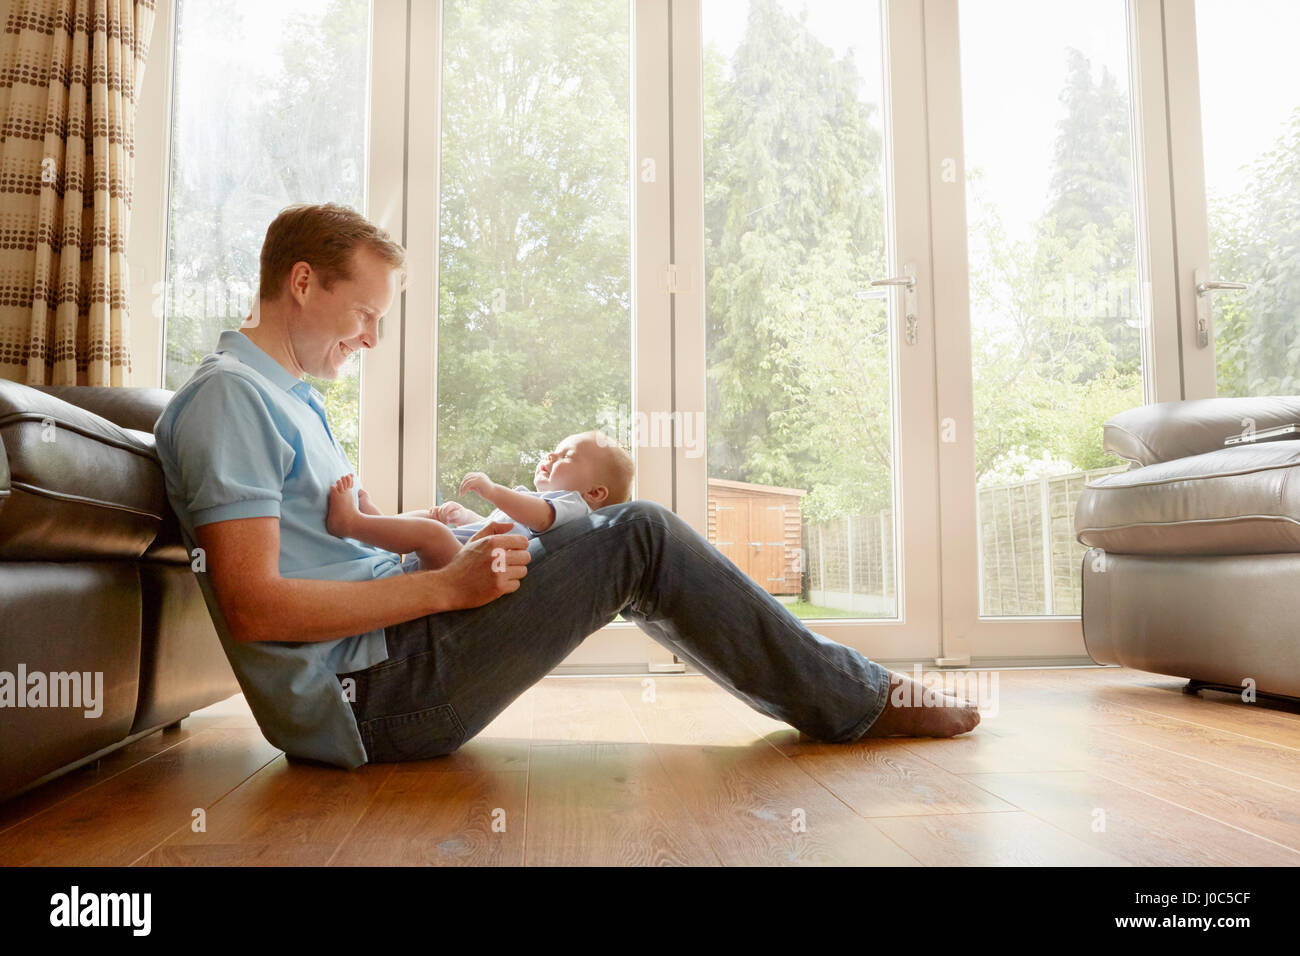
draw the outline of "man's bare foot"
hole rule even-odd
[[[863,738],[895,736],[920,736],[949,737],[970,731],[981,721],[976,704],[945,693],[939,688],[929,688],[902,674],[890,672],[890,689],[885,709],[864,734]]]
[[[325,524],[328,532],[338,537],[352,537],[360,516],[352,491],[354,476],[349,474],[342,477],[331,487]]]

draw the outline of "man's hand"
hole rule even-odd
[[[463,479],[458,494],[462,496],[469,491],[473,491],[488,501],[493,501],[492,493],[498,486],[486,474],[479,472],[470,472]]]
[[[512,529],[510,522],[492,522],[476,533],[454,559],[439,571],[451,596],[451,602],[444,610],[457,610],[481,606],[505,594],[518,590],[531,556],[527,549],[528,539],[522,535],[501,533]]]

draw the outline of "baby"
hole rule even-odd
[[[632,457],[596,430],[566,437],[555,450],[544,455],[535,470],[535,493],[522,485],[510,490],[477,471],[464,476],[458,494],[473,491],[498,507],[486,520],[453,501],[431,509],[385,517],[358,485],[355,502],[352,492],[354,475],[340,477],[331,490],[326,521],[327,531],[337,536],[350,538],[400,554],[416,553],[421,571],[436,569],[448,564],[475,533],[492,521],[514,521],[513,533],[532,537],[605,506],[629,500],[634,469]]]

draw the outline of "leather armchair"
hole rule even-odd
[[[1104,447],[1133,464],[1129,470],[1090,481],[1076,506],[1076,538],[1089,549],[1083,557],[1083,628],[1086,647],[1092,659],[1191,679],[1190,690],[1211,686],[1300,698],[1300,463],[1300,439],[1225,446],[1227,437],[1300,421],[1300,397],[1259,397],[1161,403],[1128,410],[1105,423]]]

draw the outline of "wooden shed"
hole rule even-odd
[[[801,498],[806,494],[805,490],[710,478],[708,482],[708,541],[771,594],[778,595],[799,595],[801,588],[801,573],[807,563],[802,554]]]

